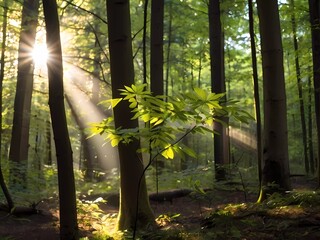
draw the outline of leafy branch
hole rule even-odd
[[[119,128],[115,129],[112,117],[106,118],[100,123],[95,125],[93,129],[93,134],[106,134],[106,139],[115,147],[121,142],[126,144],[135,139],[140,139],[143,147],[138,150],[141,152],[147,153],[153,156],[157,156],[161,154],[165,159],[173,159],[175,154],[188,155],[192,157],[196,157],[195,151],[181,143],[181,140],[186,137],[189,133],[198,133],[202,134],[209,133],[215,133],[212,126],[214,122],[222,122],[220,117],[233,117],[239,121],[246,122],[252,118],[249,114],[242,110],[237,106],[235,101],[231,101],[220,105],[225,94],[221,94],[209,93],[202,89],[196,88],[191,92],[184,94],[179,94],[170,97],[160,96],[152,96],[151,92],[145,89],[146,84],[139,85],[125,86],[125,89],[120,89],[122,98],[108,100],[101,103],[109,105],[109,107],[114,108],[122,101],[127,101],[133,115],[131,120],[138,119],[145,124],[145,127],[127,129]]]

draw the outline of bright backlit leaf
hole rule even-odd
[[[172,148],[173,147],[169,147],[167,148],[161,153],[163,157],[165,157],[167,159],[173,159],[174,157],[174,152]]]
[[[195,93],[198,95],[201,100],[206,100],[207,98],[207,93],[204,89],[198,88],[194,88]]]

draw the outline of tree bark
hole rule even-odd
[[[313,75],[315,104],[316,120],[317,132],[318,150],[318,154],[317,158],[318,162],[318,184],[320,187],[320,150],[319,152],[320,146],[320,0],[309,0],[310,21],[311,25],[312,45],[313,67]]]
[[[49,104],[53,131],[55,143],[58,169],[59,200],[60,214],[60,239],[65,240],[75,240],[79,239],[77,221],[75,186],[73,167],[73,159],[71,145],[67,125],[64,102],[63,75],[63,67],[59,23],[56,0],[43,0],[43,5],[46,28],[47,47],[49,54],[49,58],[47,63],[49,83]]]
[[[122,230],[135,228],[137,222],[141,227],[154,222],[154,216],[149,203],[145,179],[143,175],[144,167],[141,154],[136,151],[140,148],[140,141],[133,141],[127,144],[120,143],[118,148],[120,163],[120,205],[118,221],[118,229]],[[121,98],[119,90],[134,83],[134,71],[132,54],[131,35],[129,0],[107,0],[107,6],[108,28],[112,89],[112,98]],[[114,110],[114,119],[116,128],[130,129],[138,127],[138,120],[131,120],[132,114],[126,101],[121,101]],[[139,184],[141,178],[141,184]]]
[[[7,36],[7,32],[8,10],[8,0],[4,0],[4,4],[3,9],[4,9],[3,14],[2,35],[1,55],[0,64],[0,185],[7,202],[9,212],[13,209],[14,205],[14,203],[12,199],[9,191],[5,182],[5,181],[2,170],[2,155],[2,131],[3,133],[2,124],[3,120],[2,116],[3,108],[3,83],[4,79],[5,59],[6,44]]]
[[[256,126],[257,136],[257,153],[258,171],[259,181],[261,184],[262,174],[262,128],[260,104],[260,100],[258,72],[257,64],[256,51],[255,37],[254,30],[253,7],[253,5],[252,0],[248,0],[249,16],[249,28],[251,45],[252,67],[253,72],[254,92],[255,106],[256,118],[257,128]]]
[[[168,12],[169,16],[168,23],[168,39],[166,55],[166,64],[165,83],[165,95],[168,96],[169,96],[169,80],[170,70],[171,60],[170,62],[171,54],[171,50],[172,32],[172,18],[173,13],[172,6],[172,1],[169,1],[169,8]]]
[[[295,64],[297,80],[298,94],[299,98],[300,114],[302,133],[302,135],[304,154],[305,170],[308,175],[310,171],[310,165],[308,157],[308,151],[307,134],[306,119],[305,114],[305,110],[303,96],[302,84],[301,79],[301,74],[299,58],[299,48],[297,36],[296,24],[294,0],[290,0],[291,14],[292,31],[293,35],[293,39],[295,55]]]
[[[219,0],[210,0],[208,5],[209,21],[210,54],[211,78],[211,88],[212,92],[218,93],[222,93],[226,92],[225,80],[224,71],[224,45],[222,29],[220,9],[220,4]],[[214,134],[214,151],[215,173],[215,179],[218,181],[225,180],[226,176],[226,166],[229,162],[229,142],[227,130],[229,129],[219,122],[214,122],[214,131],[218,134]],[[220,117],[220,120],[227,122],[227,119],[223,117]]]
[[[312,89],[311,85],[312,85],[310,76],[308,76],[308,151],[310,162],[310,170],[312,175],[314,175],[315,171],[314,155],[313,138],[313,132],[312,115],[313,117],[312,110],[312,98],[313,92],[312,94]],[[310,72],[312,71],[307,71]]]
[[[11,142],[10,146],[9,159],[12,163],[11,183],[15,185],[16,184],[24,188],[26,187],[26,170],[28,157],[29,139],[30,116],[33,85],[34,63],[33,65],[32,51],[34,46],[36,35],[36,30],[38,22],[39,6],[39,0],[25,0],[23,4],[21,26],[18,55],[18,67],[17,82],[14,106],[14,111]]]
[[[264,106],[264,138],[263,161],[262,186],[261,188],[260,201],[264,200],[269,191],[268,186],[276,185],[275,191],[286,190],[290,189],[288,150],[287,121],[286,99],[285,86],[283,63],[283,54],[281,38],[280,24],[278,6],[277,0],[271,0],[267,1],[261,0],[257,1],[261,42],[262,62],[263,72]]]
[[[163,54],[163,32],[164,10],[164,0],[152,0],[151,5],[151,37],[150,70],[150,89],[154,96],[159,95],[164,95],[164,85],[163,63],[164,59]]]

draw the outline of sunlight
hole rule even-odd
[[[69,63],[64,62],[65,69],[64,74],[65,80],[64,85],[65,95],[69,106],[73,108],[75,118],[78,122],[78,126],[83,129],[89,130],[91,124],[100,122],[107,117],[109,117],[108,112],[104,111],[95,104],[92,100],[88,94],[87,87],[87,83],[90,81],[99,81],[98,79],[92,78],[83,70]],[[111,146],[111,144],[106,142],[105,136],[101,135],[98,135],[88,138],[88,140],[92,146],[95,146],[94,151],[95,157],[97,162],[99,166],[103,170],[110,170],[114,168],[118,168],[118,164],[119,160],[118,158],[117,149]]]
[[[40,66],[46,65],[48,58],[48,53],[46,44],[42,43],[40,44],[35,44],[34,48],[32,52],[32,57],[35,65]]]

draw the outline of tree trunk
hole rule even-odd
[[[166,57],[166,66],[165,83],[165,95],[168,96],[169,94],[169,80],[170,70],[171,60],[170,62],[171,54],[171,50],[172,32],[172,16],[173,12],[172,7],[172,1],[169,1],[169,8],[168,12],[169,16],[168,23],[168,39]]]
[[[310,171],[313,176],[315,172],[314,154],[313,139],[313,135],[312,112],[312,95],[311,78],[312,77],[308,76],[308,150],[310,162]],[[307,71],[310,72],[312,71]]]
[[[47,155],[46,164],[50,166],[52,165],[52,152],[51,135],[51,124],[50,119],[47,119],[46,122],[46,143]]]
[[[4,9],[3,14],[2,35],[1,55],[0,64],[0,185],[7,202],[9,211],[10,213],[14,206],[14,204],[6,184],[4,178],[2,170],[2,147],[2,131],[3,133],[2,127],[3,117],[2,119],[3,105],[3,83],[4,79],[5,59],[6,44],[7,36],[7,31],[8,9],[8,0],[4,0],[4,4],[3,9]]]
[[[34,67],[32,55],[32,51],[34,46],[36,35],[36,30],[38,22],[39,6],[39,0],[24,0],[23,4],[21,26],[18,55],[18,70],[16,91],[14,105],[14,111],[11,142],[10,146],[9,159],[13,163],[10,176],[12,179],[11,184],[17,184],[25,189],[26,186],[26,176],[28,155],[29,141],[30,114],[31,108],[31,102],[33,87],[33,81]]]
[[[163,54],[163,32],[164,10],[164,0],[152,0],[151,5],[151,37],[150,70],[150,89],[154,96],[159,95],[163,95],[164,91],[163,76],[164,78],[163,69],[163,63],[164,59]]]
[[[141,226],[147,226],[147,224],[154,223],[154,216],[149,203],[145,179],[143,175],[144,167],[141,154],[136,151],[140,148],[140,141],[133,141],[127,144],[120,143],[118,148],[120,163],[120,205],[118,221],[118,229],[121,230],[135,228],[137,222]],[[134,83],[134,73],[132,53],[130,15],[129,4],[129,0],[107,0],[107,6],[108,28],[112,89],[112,98],[121,98],[119,90]],[[114,119],[116,128],[130,129],[138,127],[138,120],[131,120],[132,114],[126,101],[121,101],[114,110]]]
[[[251,45],[252,67],[253,73],[254,91],[255,107],[256,117],[256,121],[257,125],[256,129],[257,135],[257,153],[258,171],[259,181],[261,184],[262,170],[262,133],[261,118],[260,101],[258,71],[257,67],[256,48],[255,39],[254,28],[253,9],[253,5],[252,0],[248,0],[249,16],[249,25],[250,37]]]
[[[147,84],[147,50],[146,46],[147,34],[147,27],[148,5],[149,1],[147,0],[144,1],[144,2],[143,27],[142,52],[143,71],[143,83],[146,84]]]
[[[315,96],[315,102],[316,122],[317,130],[318,150],[318,154],[317,158],[318,162],[318,184],[320,187],[320,0],[309,0],[310,21],[311,25],[312,44],[313,66],[313,76]]]
[[[100,73],[101,55],[101,47],[99,37],[100,39],[100,30],[99,23],[97,22],[95,22],[93,31],[95,31],[95,36],[94,55],[93,70],[92,89],[92,98],[91,98],[94,104],[98,105],[98,104],[100,101],[100,80],[99,82],[100,77]],[[97,12],[100,12],[101,9],[96,9]]]
[[[163,52],[163,39],[164,17],[164,0],[151,0],[151,22],[150,39],[151,37],[150,46],[150,89],[154,97],[155,96],[160,95],[164,95],[164,84],[163,63],[164,59]],[[154,166],[156,170],[156,187],[158,192],[158,176],[161,172],[164,167],[164,161],[160,161],[158,158],[154,160]]]
[[[226,91],[224,71],[224,45],[222,29],[221,20],[220,8],[220,4],[219,0],[210,0],[208,5],[209,21],[210,54],[211,78],[211,86],[212,92],[219,93],[223,93]],[[214,134],[214,150],[215,172],[215,179],[218,181],[225,180],[226,176],[226,166],[229,162],[229,140],[227,130],[229,129],[219,122],[214,122],[214,131],[218,134]],[[228,120],[222,116],[220,119],[225,122]]]
[[[261,39],[261,43],[263,75],[264,101],[264,140],[263,161],[262,186],[259,201],[264,200],[269,190],[271,191],[272,186],[276,186],[274,191],[290,190],[288,150],[287,121],[286,100],[283,61],[283,56],[278,5],[277,0],[271,0],[267,1],[261,0],[257,1],[259,19],[259,23]]]
[[[68,105],[71,111],[72,116],[76,123],[79,128],[81,136],[81,141],[83,157],[82,162],[83,163],[80,169],[85,172],[84,179],[89,182],[94,180],[94,162],[95,156],[99,155],[93,152],[94,148],[94,139],[92,138],[101,137],[99,136],[95,136],[88,138],[89,137],[85,130],[89,127],[81,117],[77,114],[77,110],[82,111],[76,108],[74,100],[70,100],[74,97],[69,96],[68,92],[71,90],[67,91],[66,90],[65,98]]]
[[[77,221],[75,186],[73,167],[73,159],[71,145],[67,125],[64,102],[63,75],[63,69],[61,45],[60,36],[59,21],[57,9],[57,4],[55,0],[43,0],[43,5],[46,28],[47,47],[49,54],[49,58],[47,63],[49,83],[49,104],[53,131],[55,143],[58,169],[59,198],[60,216],[60,239],[67,240],[75,240],[79,239]]]
[[[308,158],[308,154],[307,131],[305,114],[305,110],[303,96],[302,84],[301,79],[301,75],[299,57],[299,48],[297,36],[296,24],[294,0],[290,0],[291,14],[291,21],[292,25],[293,39],[295,55],[295,64],[297,80],[298,93],[299,99],[300,111],[300,115],[302,131],[302,138],[303,142],[304,154],[305,170],[308,175],[310,171],[310,167]]]

